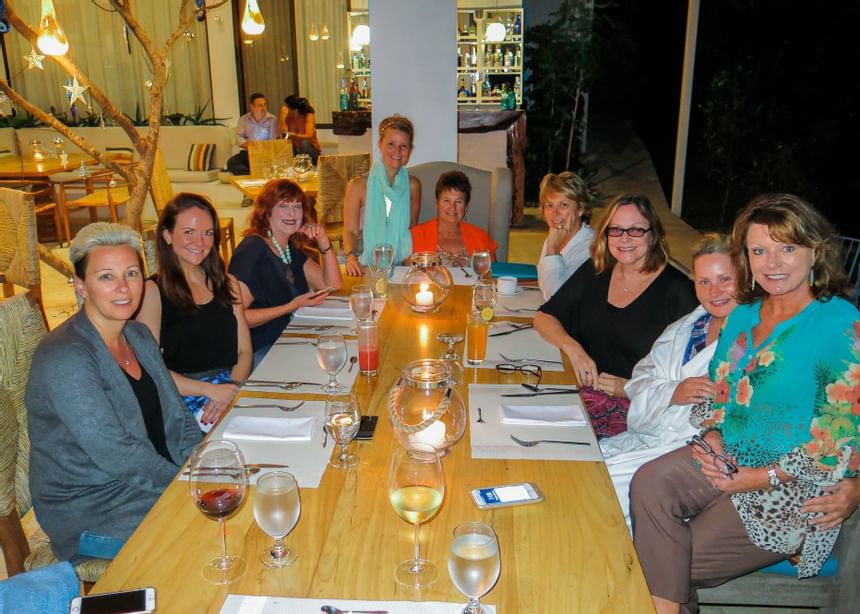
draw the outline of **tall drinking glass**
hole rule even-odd
[[[317,358],[319,366],[329,375],[329,380],[327,384],[323,386],[323,390],[330,394],[339,393],[345,391],[345,387],[338,383],[335,376],[342,370],[347,360],[347,351],[345,342],[343,336],[337,333],[320,334],[317,345]]]
[[[479,366],[486,358],[488,335],[488,322],[483,318],[479,312],[472,312],[467,317],[466,338],[465,361],[468,366]]]
[[[293,475],[284,471],[272,471],[258,477],[254,497],[254,516],[259,527],[267,534],[275,539],[273,546],[264,550],[260,561],[267,567],[277,568],[290,565],[297,560],[298,555],[284,543],[285,536],[292,532],[298,521],[301,507],[298,485]]]
[[[221,532],[221,556],[211,560],[203,567],[202,574],[206,580],[216,584],[228,584],[245,575],[247,565],[242,558],[227,554],[225,519],[232,514],[242,505],[247,489],[247,473],[242,453],[233,441],[216,439],[202,443],[194,450],[190,463],[189,487],[191,496],[200,511],[208,518],[219,521]]]
[[[392,457],[389,473],[389,499],[396,512],[406,521],[414,525],[414,557],[399,564],[395,570],[395,580],[406,587],[423,588],[435,582],[439,574],[436,565],[420,556],[420,546],[419,531],[421,524],[430,520],[436,513],[443,501],[445,488],[441,462],[435,448],[428,444],[413,442],[409,448],[396,448]]]
[[[348,453],[348,446],[357,434],[360,424],[359,405],[355,394],[331,395],[326,402],[326,418],[325,427],[340,447],[340,452],[334,460],[330,460],[329,464],[336,468],[349,468],[355,466],[359,460],[359,456]]]
[[[390,244],[377,244],[373,250],[373,259],[374,267],[376,270],[389,272],[394,263],[393,262],[393,257],[394,253],[393,248]]]
[[[449,575],[456,588],[470,599],[462,614],[482,614],[486,611],[480,606],[479,599],[490,591],[497,581],[500,573],[500,560],[498,542],[495,532],[490,526],[477,522],[467,522],[458,526],[454,531],[448,562]]]
[[[361,321],[369,320],[372,316],[374,304],[372,291],[370,286],[366,285],[355,285],[352,290],[349,301],[350,308],[357,319]]]
[[[471,260],[471,265],[479,279],[484,277],[491,267],[491,255],[489,251],[484,250],[482,251],[477,251],[473,252]]]
[[[481,315],[484,320],[489,322],[493,317],[493,307],[495,306],[497,299],[496,287],[492,280],[483,279],[479,279],[473,287],[473,303],[474,307]]]

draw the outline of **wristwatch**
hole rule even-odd
[[[767,472],[770,491],[780,486],[781,482],[777,472],[777,465],[773,465],[768,467]]]

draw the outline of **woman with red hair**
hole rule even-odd
[[[317,305],[325,300],[327,292],[313,297],[315,291],[328,287],[341,288],[342,280],[336,254],[324,226],[311,222],[310,204],[300,186],[292,180],[280,179],[269,182],[256,199],[250,220],[250,225],[229,264],[229,271],[238,279],[246,317],[250,328],[256,366],[287,325],[293,313],[302,306]],[[322,258],[322,265],[307,257],[300,247],[307,241],[315,241]]]

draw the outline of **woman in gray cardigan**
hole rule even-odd
[[[200,429],[185,407],[162,360],[158,347],[145,325],[128,321],[139,307],[143,286],[140,237],[134,230],[117,224],[98,223],[82,228],[70,246],[70,257],[75,268],[75,287],[85,302],[82,309],[53,331],[39,345],[33,359],[26,397],[31,442],[30,485],[37,520],[50,538],[56,557],[78,563],[84,553],[78,547],[109,537],[108,542],[120,543],[129,537],[201,439]]]

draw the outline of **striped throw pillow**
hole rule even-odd
[[[191,171],[210,171],[212,158],[215,150],[215,144],[192,144],[189,150],[186,170]]]

